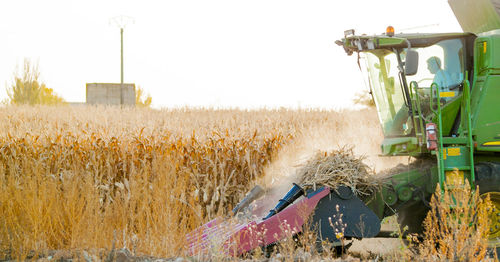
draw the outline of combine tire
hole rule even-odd
[[[398,212],[397,220],[399,225],[400,225],[401,233],[405,234],[410,233],[423,234],[423,222],[429,210],[429,208],[421,201],[419,201],[406,208],[402,211]]]
[[[499,247],[500,241],[499,242],[500,236],[500,163],[492,162],[482,162],[475,165],[476,186],[479,186],[480,196],[484,198],[489,195],[491,201],[494,207],[490,215],[490,246],[495,246]]]

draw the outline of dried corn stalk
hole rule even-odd
[[[306,189],[312,188],[315,189],[322,186],[327,186],[334,189],[340,186],[346,186],[350,188],[358,195],[367,195],[373,193],[382,184],[382,179],[373,175],[373,171],[363,162],[364,157],[356,157],[353,155],[352,148],[342,148],[338,150],[330,152],[319,152],[302,167],[297,172],[300,184]]]

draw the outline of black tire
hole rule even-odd
[[[500,192],[500,163],[494,162],[483,162],[475,164],[476,187],[478,185],[480,195],[487,193],[494,192]],[[491,253],[491,257],[493,257],[495,246],[496,246],[497,259],[500,259],[500,248],[499,244],[500,244],[498,240],[492,242],[496,242],[493,247],[490,247]]]
[[[500,192],[500,163],[492,162],[482,162],[475,164],[475,168],[476,186],[480,186],[479,187],[480,194],[491,192]]]
[[[421,201],[412,204],[406,207],[402,211],[398,212],[397,220],[399,224],[401,232],[405,234],[410,233],[423,234],[423,222],[427,214],[430,209]]]

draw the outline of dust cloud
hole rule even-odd
[[[258,216],[272,208],[278,203],[278,200],[284,196],[292,186],[292,183],[298,183],[299,179],[295,172],[319,151],[324,151],[328,152],[343,147],[351,148],[356,157],[365,156],[364,162],[372,169],[374,175],[383,170],[397,166],[399,164],[407,164],[409,160],[408,157],[387,157],[379,156],[380,152],[380,145],[383,139],[383,135],[380,126],[377,115],[374,109],[366,109],[358,111],[341,111],[336,114],[330,119],[326,119],[319,124],[309,126],[298,135],[294,142],[284,147],[280,152],[276,160],[271,163],[265,170],[265,176],[257,183],[264,187],[267,192],[266,196],[258,204],[266,206],[258,208]]]

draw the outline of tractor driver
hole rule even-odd
[[[451,76],[445,71],[441,69],[441,59],[435,56],[431,56],[427,61],[428,69],[432,75],[434,73],[434,77],[433,82],[437,84],[441,92],[444,92],[449,91],[449,88],[451,84]]]
[[[433,56],[427,59],[427,64],[429,72],[434,75],[433,82],[437,84],[440,92],[445,92],[450,91],[451,81],[452,81],[451,77],[448,72],[442,69],[441,59],[436,56]],[[407,108],[404,105],[396,114],[392,123],[391,122],[392,126],[389,132],[392,135],[398,135],[404,132],[404,129],[408,129],[405,126],[407,122],[409,117]],[[421,105],[423,113],[430,112],[429,104]],[[448,102],[451,98],[448,97],[440,99],[443,104]]]

